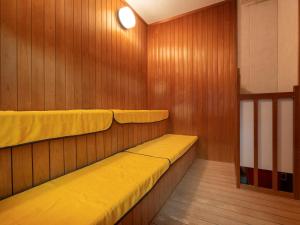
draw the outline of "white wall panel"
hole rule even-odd
[[[248,167],[253,168],[254,166],[254,118],[253,114],[254,110],[254,106],[253,101],[242,101],[240,105],[240,165],[244,167]]]
[[[278,171],[292,173],[293,171],[293,100],[279,100],[278,105]]]
[[[260,100],[258,103],[258,168],[261,169],[268,170],[272,170],[272,162],[273,140],[273,136],[272,132],[273,128],[272,122],[273,124],[272,109],[272,101],[270,100]]]

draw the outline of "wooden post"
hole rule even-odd
[[[254,101],[254,186],[258,187],[258,101],[256,98]]]
[[[294,89],[294,173],[293,180],[294,186],[293,184],[294,189],[294,193],[295,199],[300,199],[300,87],[296,86]]]
[[[278,188],[278,147],[278,106],[278,99],[273,99],[272,103],[273,111],[272,115],[273,119],[273,143],[272,162],[273,166],[272,175],[272,189],[277,192]]]
[[[238,69],[237,82],[237,117],[237,144],[236,149],[235,160],[236,166],[235,164],[236,170],[236,184],[237,188],[240,188],[240,69]]]

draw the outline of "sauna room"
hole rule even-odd
[[[300,135],[299,0],[0,0],[0,225],[216,225],[300,225]]]

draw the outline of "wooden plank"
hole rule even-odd
[[[73,73],[74,79],[74,87],[75,91],[74,94],[75,108],[77,109],[81,109],[82,107],[82,23],[82,1],[80,0],[74,0],[74,51],[74,75]]]
[[[295,199],[300,199],[300,150],[300,101],[300,87],[298,86],[297,85],[294,89],[295,96],[294,103],[294,152],[293,157],[294,155],[294,165],[293,188],[295,196]]]
[[[44,27],[45,31],[44,30],[45,36],[45,48],[44,52],[45,56],[44,62],[45,70],[45,110],[51,110],[55,109],[55,76],[56,66],[55,64],[56,60],[55,55],[56,57],[55,46],[55,40],[56,36],[55,34],[56,30],[55,21],[56,20],[55,13],[55,1],[47,1],[47,0],[44,2],[45,8],[45,23]]]
[[[17,147],[13,147],[12,150],[12,168],[13,190],[13,194],[15,194],[23,191],[27,189],[32,187],[33,183],[32,170],[32,145],[30,144],[26,144],[28,145],[24,145]]]
[[[9,148],[5,148],[7,149],[0,149],[0,199],[2,199],[12,195],[12,176],[11,153],[11,149]]]
[[[55,0],[56,13],[55,18],[55,53],[55,108],[58,109],[66,109],[66,63],[65,58],[66,60],[66,54],[65,49],[66,51],[65,28],[65,0]]]
[[[105,158],[111,156],[113,154],[112,151],[112,130],[111,128],[103,132],[104,138],[104,156]]]
[[[18,2],[17,7],[17,24],[18,42],[17,46],[18,54],[17,52],[18,60],[17,66],[18,72],[18,110],[30,110],[31,108],[31,64],[32,66],[31,57],[32,56],[31,51],[32,47],[31,46],[31,13],[32,15],[31,8],[32,8],[31,4],[31,0],[26,0]]]
[[[88,164],[91,164],[97,161],[97,157],[96,142],[96,135],[94,134],[91,134],[87,135],[87,158]]]
[[[76,137],[77,153],[77,169],[86,166],[88,163],[87,146],[87,136],[85,135],[80,136]]]
[[[33,0],[32,3],[32,43],[32,88],[31,93],[32,91],[32,95],[31,110],[45,110],[45,99],[44,95],[45,91],[44,56],[44,32],[45,26],[44,28],[45,23],[44,18],[44,0]]]
[[[75,79],[74,72],[75,74],[74,67],[75,69],[74,60],[75,55],[74,48],[74,0],[65,0],[65,5],[68,7],[65,7],[65,37],[67,41],[66,40],[65,46],[66,50],[65,54],[66,58],[66,66],[66,85],[65,83],[66,89],[66,109],[72,109],[76,108],[75,105],[75,82],[74,77]]]
[[[254,100],[254,186],[258,186],[258,101],[256,100]]]
[[[76,170],[76,160],[77,156],[76,145],[76,137],[68,137],[63,139],[64,157],[64,164],[65,172],[66,174]]]
[[[54,179],[60,176],[64,175],[64,152],[63,139],[58,139],[56,140],[51,140],[50,143],[50,179]]]
[[[105,155],[104,138],[104,134],[103,132],[99,132],[97,133],[96,134],[96,149],[97,157],[97,161],[99,161],[103,159]]]
[[[275,191],[279,190],[278,189],[278,100],[273,100],[272,103],[272,115],[273,121],[272,125],[273,133],[273,142],[272,161],[272,168],[273,166],[272,173],[272,189]]]
[[[17,14],[16,16],[17,8],[17,0],[2,0],[1,3],[1,50],[1,102],[1,109],[6,110],[17,110],[17,48]],[[10,29],[3,29],[8,28]]]
[[[33,168],[33,185],[36,186],[45,182],[49,180],[50,178],[50,169],[49,171],[50,165],[50,158],[49,141],[41,141],[43,142],[35,143],[33,144],[32,148]]]
[[[240,94],[240,100],[245,100],[258,99],[262,100],[263,99],[290,99],[294,98],[294,92],[278,92],[274,93],[268,93],[250,94]]]

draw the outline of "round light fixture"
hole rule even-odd
[[[119,10],[118,15],[120,22],[124,28],[129,29],[135,27],[136,23],[136,19],[134,14],[132,10],[128,7],[124,7],[120,9]]]

